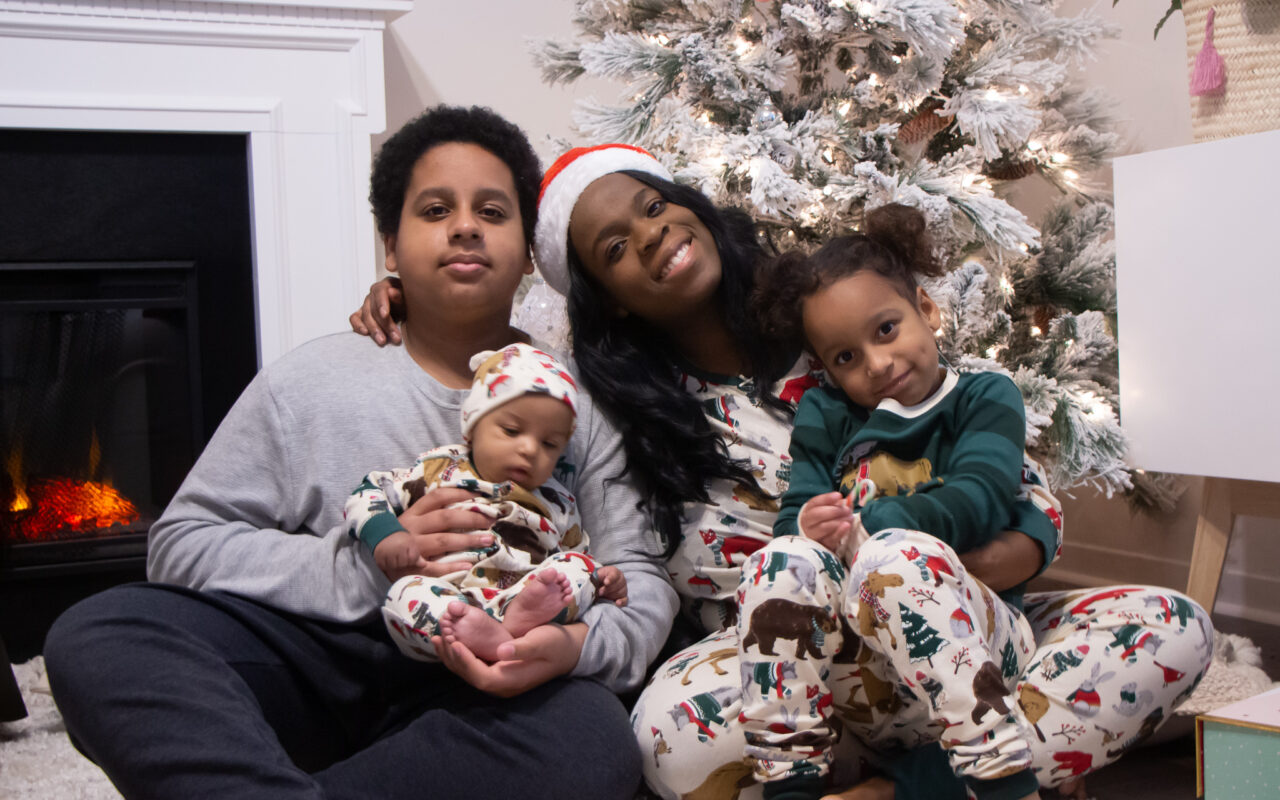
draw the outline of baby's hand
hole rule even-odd
[[[394,581],[407,574],[411,574],[426,565],[426,561],[420,554],[411,534],[404,530],[400,530],[386,537],[375,546],[374,553],[375,562],[388,578]]]
[[[625,577],[619,568],[611,566],[604,566],[597,570],[594,577],[597,587],[598,596],[606,600],[613,601],[617,607],[624,607],[627,603],[627,589]]]
[[[798,519],[801,535],[822,545],[833,552],[840,552],[841,547],[852,528],[854,517],[843,496],[838,492],[829,492],[810,498],[801,509]]]

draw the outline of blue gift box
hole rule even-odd
[[[1199,716],[1196,720],[1197,774],[1197,795],[1205,800],[1275,800],[1280,797],[1280,687]]]

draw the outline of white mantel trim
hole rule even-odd
[[[0,0],[0,127],[55,129],[242,133],[247,134],[259,359],[263,365],[311,337],[346,328],[346,317],[376,276],[373,221],[367,207],[370,136],[385,128],[382,33],[387,21],[412,8],[408,0],[258,3],[157,0],[100,3]],[[165,72],[193,77],[183,83]],[[248,66],[261,63],[263,72],[253,74]],[[22,55],[36,63],[18,63]]]

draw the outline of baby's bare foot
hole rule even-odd
[[[504,612],[502,625],[512,638],[518,638],[534,628],[549,622],[572,601],[572,591],[568,577],[552,569],[545,569],[535,574],[511,601]]]
[[[490,662],[500,660],[498,653],[499,646],[511,640],[512,636],[500,622],[491,617],[482,610],[459,601],[454,601],[449,604],[439,623],[440,632],[446,643],[460,642],[467,646],[478,658]]]

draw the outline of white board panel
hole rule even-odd
[[[1122,157],[1115,160],[1118,328],[1122,426],[1131,439],[1131,463],[1137,467],[1176,473],[1280,482],[1280,230],[1280,130]]]

